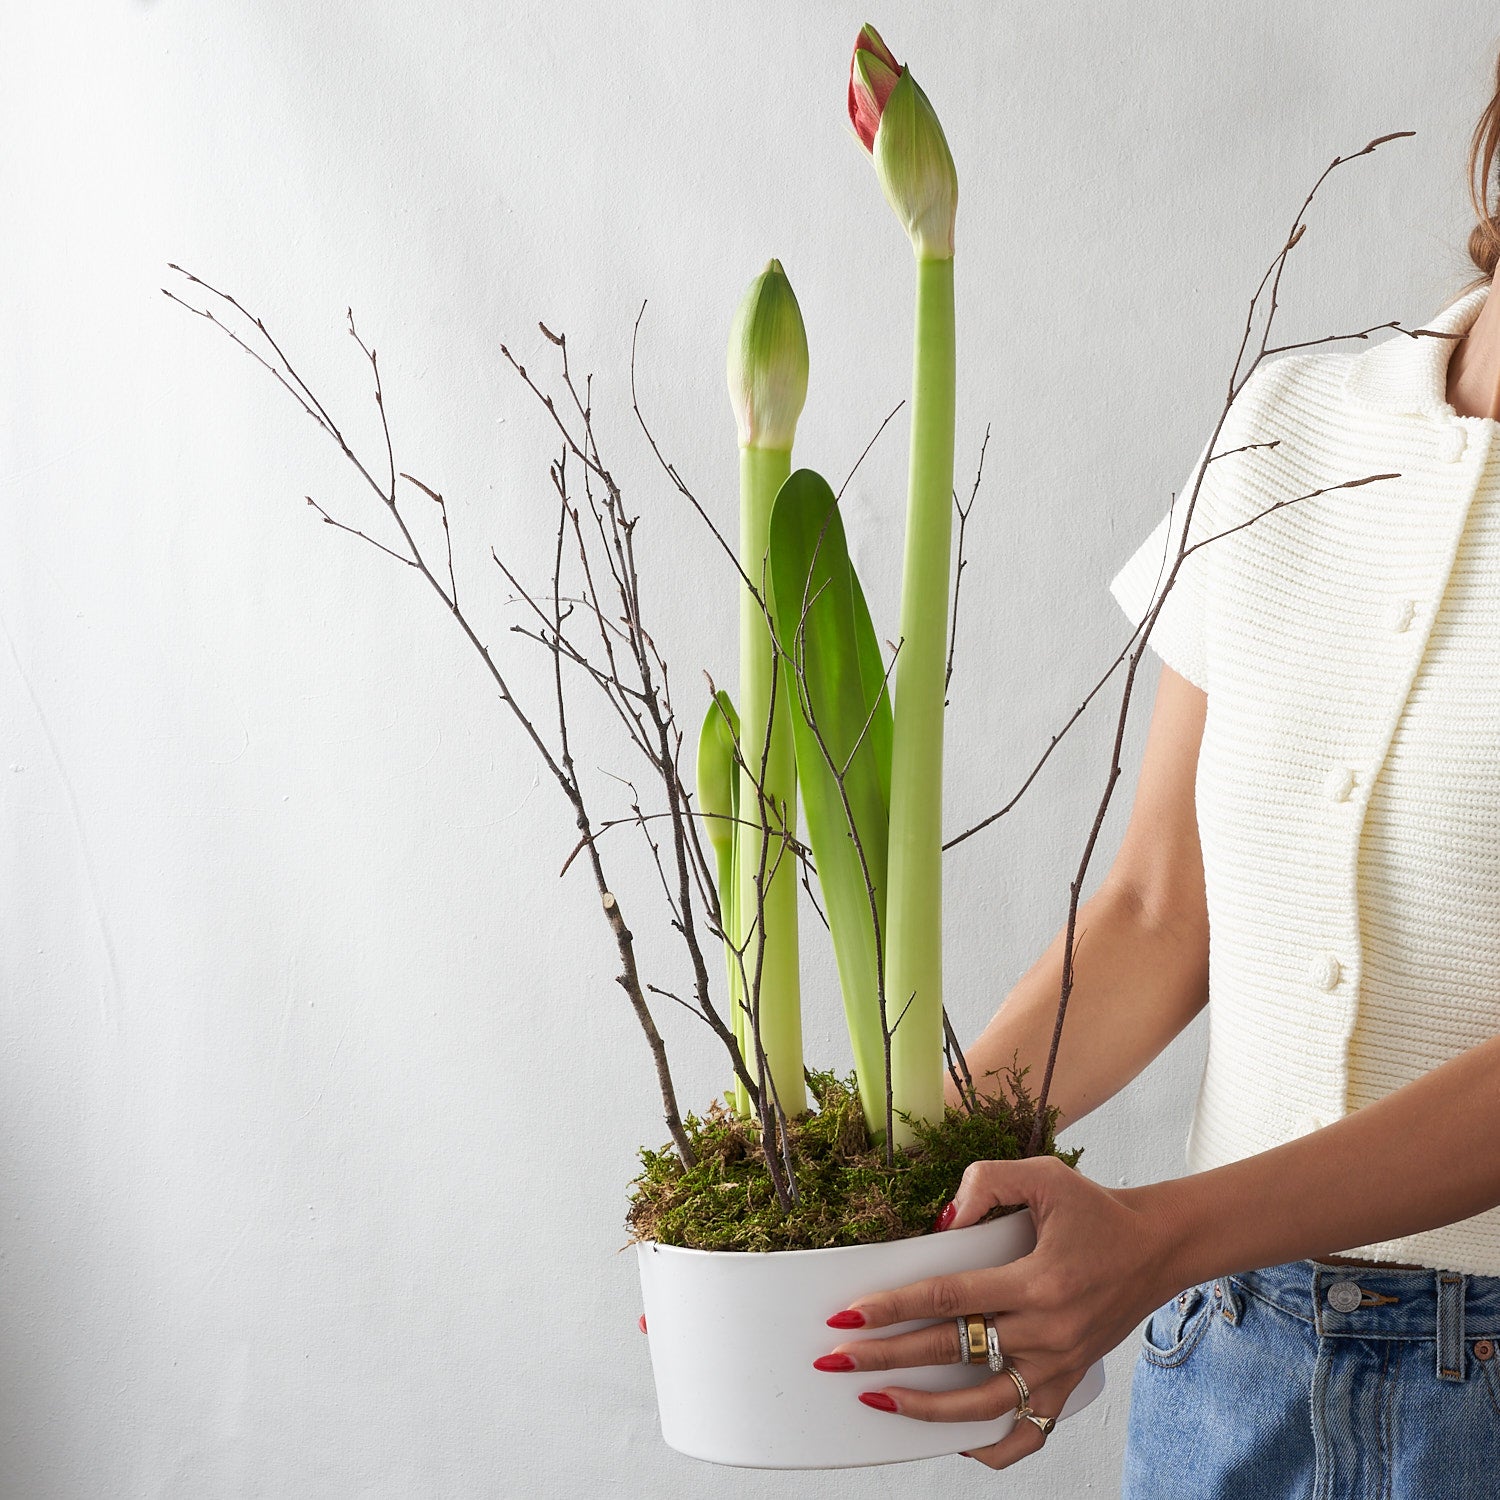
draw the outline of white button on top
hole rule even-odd
[[[1417,604],[1411,599],[1400,599],[1388,606],[1384,619],[1387,630],[1398,633],[1407,631],[1412,624]]]
[[[1436,437],[1435,450],[1440,459],[1447,462],[1457,462],[1463,455],[1467,445],[1467,433],[1462,424],[1454,422],[1441,428]]]
[[[1323,991],[1332,991],[1341,979],[1341,966],[1337,958],[1331,954],[1324,954],[1313,961],[1309,969],[1309,981]]]
[[[1325,794],[1332,800],[1339,802],[1346,802],[1350,800],[1355,788],[1357,780],[1356,773],[1348,767],[1336,766],[1330,770],[1325,780]]]

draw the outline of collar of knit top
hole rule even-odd
[[[1457,339],[1425,336],[1423,330],[1401,330],[1385,340],[1349,360],[1345,381],[1345,396],[1364,405],[1396,415],[1407,415],[1500,426],[1496,419],[1459,414],[1446,398],[1446,375]],[[1426,333],[1454,334],[1468,332],[1490,293],[1489,282],[1459,297],[1424,325]]]

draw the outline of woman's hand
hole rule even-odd
[[[837,1345],[817,1366],[831,1372],[869,1372],[959,1361],[953,1319],[971,1313],[991,1314],[1006,1361],[1016,1367],[1029,1388],[1031,1409],[1041,1416],[1055,1416],[1093,1363],[1124,1340],[1148,1314],[1180,1288],[1172,1281],[1171,1226],[1145,1211],[1135,1192],[1106,1190],[1052,1156],[1007,1162],[989,1161],[972,1164],[936,1227],[947,1230],[974,1224],[996,1205],[1027,1204],[1035,1221],[1038,1243],[1029,1255],[1000,1267],[928,1280],[859,1298],[830,1321],[831,1326],[877,1328],[921,1318],[942,1320],[929,1329]],[[874,1408],[925,1421],[988,1421],[1018,1407],[1018,1389],[1003,1372],[972,1388],[938,1393],[860,1382],[859,1398]],[[1001,1442],[968,1454],[998,1470],[1039,1449],[1045,1437],[1033,1423],[1019,1421]]]

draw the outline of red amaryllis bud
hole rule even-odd
[[[867,25],[860,32],[851,63],[849,106],[853,132],[871,158],[884,194],[906,229],[919,259],[948,259],[953,256],[957,181],[953,160],[936,113],[908,67],[899,64],[873,28]]]
[[[865,24],[858,36],[851,62],[848,96],[848,112],[853,129],[867,151],[872,151],[876,132],[887,101],[903,71],[902,67],[871,25]]]

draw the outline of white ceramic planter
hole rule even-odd
[[[698,1251],[643,1241],[637,1249],[663,1438],[685,1454],[723,1464],[759,1468],[834,1468],[889,1463],[954,1453],[999,1441],[1014,1423],[1013,1413],[984,1423],[930,1423],[870,1409],[857,1400],[858,1391],[889,1385],[939,1391],[977,1384],[992,1377],[986,1365],[948,1364],[874,1374],[819,1372],[812,1361],[839,1343],[920,1328],[929,1320],[905,1323],[893,1329],[845,1332],[827,1328],[826,1319],[861,1295],[940,1275],[999,1265],[1027,1254],[1036,1244],[1031,1215],[1025,1210],[988,1223],[888,1243],[818,1250],[762,1253]],[[1059,1414],[1071,1417],[1104,1389],[1103,1364],[1096,1362]]]

